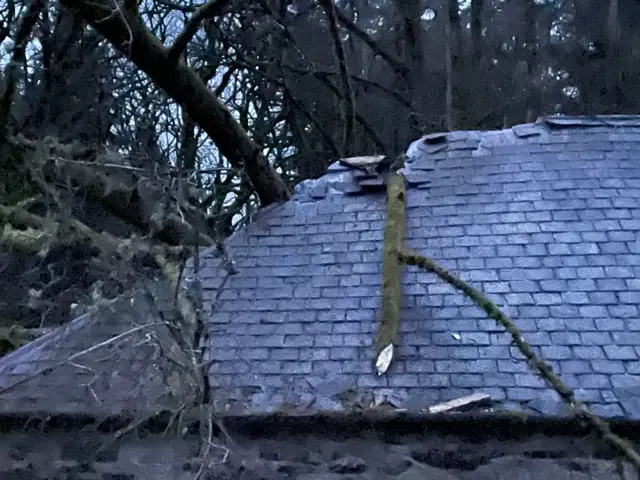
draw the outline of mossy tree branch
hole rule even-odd
[[[402,174],[394,174],[388,179],[387,192],[387,217],[384,234],[381,321],[379,329],[374,345],[376,360],[382,351],[390,345],[395,345],[399,333],[402,271],[402,264],[399,258],[398,254],[402,246],[405,228],[406,190],[404,178]]]
[[[481,292],[468,284],[432,260],[407,249],[399,249],[398,254],[398,261],[410,265],[415,265],[426,271],[433,273],[441,279],[466,295],[493,320],[504,328],[511,336],[513,343],[524,356],[531,371],[545,379],[559,395],[563,401],[575,409],[580,416],[592,427],[602,435],[607,442],[630,460],[640,475],[640,455],[633,449],[632,445],[612,432],[608,424],[590,410],[585,403],[577,400],[572,389],[567,386],[553,370],[550,364],[537,357],[530,344],[524,340],[522,333],[518,327],[490,300]]]
[[[37,255],[54,234],[61,235],[61,225],[53,220],[36,215],[16,206],[11,207],[0,205],[0,225],[4,225],[4,229],[0,234],[0,244],[5,244]],[[173,258],[183,258],[187,253],[186,248],[159,244],[152,244],[142,239],[123,239],[112,235],[106,232],[97,232],[78,220],[69,219],[65,239],[69,243],[89,242],[103,253],[109,256],[117,254],[125,258],[136,252],[148,253],[156,259],[168,257]],[[164,266],[159,264],[160,269]]]
[[[63,0],[61,4],[74,10],[81,18],[109,41],[114,47],[124,54],[160,88],[166,92],[204,130],[233,167],[246,173],[262,206],[290,199],[291,194],[282,178],[264,155],[261,147],[250,138],[247,132],[226,107],[208,88],[200,75],[183,61],[172,62],[168,50],[162,43],[146,26],[141,15],[137,11],[134,2],[125,2],[124,8],[108,0]]]

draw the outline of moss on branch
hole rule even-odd
[[[374,344],[375,359],[379,356],[382,351],[390,345],[395,345],[398,337],[400,317],[400,306],[402,290],[402,264],[398,257],[398,253],[402,247],[405,227],[406,197],[406,190],[404,178],[401,174],[394,174],[388,179],[387,192],[387,214],[384,235],[381,322]]]
[[[33,214],[18,206],[13,207],[0,205],[0,223],[3,227],[0,237],[0,243],[25,251],[37,254],[46,243],[51,241],[51,237],[55,234],[60,235],[61,225],[52,219]],[[108,255],[119,254],[126,257],[128,253],[139,252],[147,253],[156,258],[182,258],[185,254],[185,248],[150,243],[142,238],[128,239],[119,238],[106,232],[97,232],[81,222],[73,218],[66,221],[63,243],[78,243],[89,242],[103,253]]]
[[[406,249],[400,249],[398,253],[398,260],[408,265],[415,265],[435,275],[467,296],[492,319],[509,333],[513,343],[524,356],[531,371],[544,379],[557,392],[564,402],[574,408],[576,412],[612,446],[632,462],[640,475],[640,455],[636,452],[631,444],[613,433],[608,424],[590,410],[586,404],[577,400],[574,391],[566,385],[554,371],[549,363],[537,357],[530,344],[524,340],[522,333],[512,320],[507,317],[496,305],[481,292],[454,275],[431,259]]]

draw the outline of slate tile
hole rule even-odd
[[[573,353],[569,347],[565,346],[542,346],[541,348],[542,358],[550,360],[567,360],[575,358]]]
[[[608,306],[608,310],[611,316],[615,318],[638,318],[638,307],[635,305],[628,305],[612,305]]]
[[[467,365],[465,361],[455,360],[435,360],[435,366],[436,372],[441,373],[466,373],[467,369]]]
[[[516,387],[511,388],[506,388],[506,395],[509,400],[516,401],[527,401],[532,400],[540,394],[540,390],[532,388]]]
[[[287,361],[282,363],[281,373],[286,375],[287,374],[308,374],[312,373],[312,362],[301,362],[303,361],[293,362]]]
[[[640,332],[613,332],[612,334],[613,340],[612,344],[619,345],[627,345],[640,346]]]
[[[592,369],[591,365],[588,361],[582,360],[560,360],[560,373],[563,374],[592,374],[596,369]],[[607,373],[605,372],[601,372],[595,371],[598,373]]]
[[[332,347],[331,349],[330,356],[332,360],[349,360],[356,359],[356,354],[353,348],[347,347]]]
[[[602,417],[609,418],[614,417],[618,417],[624,415],[624,413],[619,403],[602,404],[598,404],[592,403],[590,407],[593,413]]]
[[[608,360],[593,360],[591,362],[594,372],[598,373],[609,374],[621,374],[625,373],[625,369],[624,365],[622,361]]]
[[[300,355],[300,360],[308,362],[309,361],[323,361],[330,360],[330,349],[326,348],[303,348],[298,350]]]
[[[420,387],[431,388],[443,388],[450,387],[451,383],[450,379],[450,375],[444,374],[418,374],[418,383]]]
[[[582,340],[579,333],[575,332],[561,331],[553,332],[550,334],[553,345],[582,345]]]
[[[588,389],[578,388],[574,390],[576,398],[580,401],[586,402],[590,404],[594,403],[607,402],[603,395],[603,390],[595,389]]]
[[[577,346],[573,347],[573,351],[575,358],[580,359],[587,360],[591,360],[604,359],[605,357],[604,350],[599,346]]]
[[[611,379],[609,375],[603,374],[586,374],[584,375],[579,375],[577,376],[579,383],[582,388],[589,389],[606,389],[611,388]]]
[[[444,346],[431,346],[427,347],[419,347],[419,357],[426,359],[438,359],[445,360],[450,358],[450,351],[448,347]]]
[[[634,360],[638,358],[638,354],[634,348],[630,346],[612,345],[603,347],[606,355],[608,359],[615,360]]]
[[[357,386],[365,388],[370,387],[389,387],[389,377],[385,375],[380,376],[376,375],[369,375],[367,376],[358,376],[357,381]]]
[[[299,359],[300,355],[300,350],[295,348],[272,348],[270,351],[270,358],[273,360],[295,360]]]
[[[611,383],[615,389],[630,388],[640,388],[640,376],[636,375],[622,374],[623,375],[613,374],[611,377]]]
[[[389,381],[389,386],[394,388],[419,387],[419,378],[417,374],[412,374],[408,373],[406,374],[398,374],[390,376]]]
[[[590,303],[595,304],[605,305],[609,305],[618,303],[618,300],[614,292],[601,291],[599,292],[590,292],[588,295]]]
[[[478,374],[460,374],[456,375],[451,375],[451,385],[455,387],[470,388],[477,388],[483,386],[483,379],[482,375]]]
[[[539,330],[549,332],[560,332],[565,330],[566,326],[565,322],[561,319],[553,318],[545,318],[543,319],[539,319],[536,323]],[[552,337],[552,342],[554,342]]]
[[[581,337],[583,342],[587,341],[591,343],[602,338],[597,332],[591,332],[596,330],[595,323],[594,319],[588,318],[566,318],[565,323],[569,331],[578,331],[587,333],[585,337]],[[600,342],[595,344],[601,344]]]
[[[613,278],[608,278],[604,279],[596,279],[596,285],[597,289],[601,291],[621,291],[626,289],[626,284],[623,279]]]

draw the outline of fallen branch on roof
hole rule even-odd
[[[402,268],[402,263],[399,259],[398,254],[402,247],[405,226],[406,192],[404,177],[400,174],[394,174],[389,179],[387,189],[387,215],[384,235],[382,296],[381,319],[379,330],[374,343],[374,349],[377,371],[379,375],[385,373],[388,369],[393,357],[393,350],[398,338],[400,315]]]
[[[562,400],[570,406],[612,446],[631,461],[640,475],[640,455],[636,452],[631,444],[612,432],[609,425],[590,410],[586,404],[576,399],[574,391],[567,386],[553,370],[551,365],[537,357],[531,346],[524,339],[522,333],[514,323],[490,300],[481,292],[454,275],[431,259],[406,249],[401,249],[398,253],[399,261],[408,265],[415,265],[428,272],[433,273],[445,282],[456,288],[468,297],[493,320],[504,328],[512,336],[512,341],[525,358],[528,366],[532,373],[541,377],[558,393]]]
[[[170,282],[176,293],[175,298],[179,322],[178,328],[172,328],[171,332],[185,354],[191,361],[188,372],[196,384],[196,394],[189,404],[184,404],[174,416],[181,418],[189,408],[194,407],[200,411],[200,432],[204,441],[200,446],[199,456],[201,464],[194,478],[198,479],[202,477],[211,451],[213,426],[214,422],[228,441],[232,440],[221,420],[214,416],[211,406],[212,396],[209,375],[209,364],[205,360],[210,345],[208,327],[204,318],[203,292],[201,283],[199,279],[199,256],[193,256],[193,275],[189,279],[182,282],[184,263],[179,264],[169,261],[164,256],[157,254],[155,259],[163,274]],[[214,300],[213,309],[230,275],[236,272],[227,267],[227,274],[218,288]],[[220,244],[217,251],[226,257],[226,250]],[[226,258],[225,264],[231,264],[230,260]]]

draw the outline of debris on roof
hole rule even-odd
[[[640,116],[636,115],[597,115],[591,116],[587,115],[583,116],[552,115],[539,118],[537,123],[540,123],[550,128],[563,128],[578,127],[576,128],[601,126],[610,127],[640,127]]]
[[[491,403],[491,396],[483,393],[474,393],[474,394],[445,402],[429,407],[428,411],[433,414],[438,413],[461,411],[475,407],[487,405]]]
[[[511,317],[543,359],[548,360],[580,401],[586,401],[595,413],[606,417],[640,419],[640,302],[637,297],[640,260],[637,235],[640,230],[640,117],[545,117],[534,123],[493,132],[453,132],[427,136],[410,144],[402,172],[407,184],[406,245],[443,265],[483,292]],[[262,413],[275,411],[281,404],[314,411],[345,410],[344,391],[357,398],[374,398],[381,390],[394,391],[394,407],[418,411],[481,391],[492,398],[492,408],[555,415],[562,411],[562,402],[544,382],[529,372],[521,357],[509,345],[510,338],[469,301],[429,275],[408,267],[403,278],[399,340],[388,374],[377,377],[371,346],[380,318],[381,256],[385,211],[382,188],[369,194],[364,180],[376,182],[361,170],[381,163],[382,157],[335,162],[324,177],[300,183],[292,200],[264,209],[252,223],[226,242],[239,271],[227,283],[210,318],[211,376],[216,411],[227,413]],[[54,341],[25,346],[0,361],[0,388],[34,362],[42,362],[56,350]],[[202,283],[209,296],[217,292],[224,271],[210,251],[201,255]],[[44,398],[44,383],[26,384],[24,395],[30,398],[29,408],[52,409],[61,397]],[[77,396],[90,394],[80,389],[69,389],[68,378],[50,375],[49,385]],[[89,327],[74,342],[103,339]],[[19,406],[19,398],[1,399],[0,405]],[[86,408],[88,397],[73,408]]]

